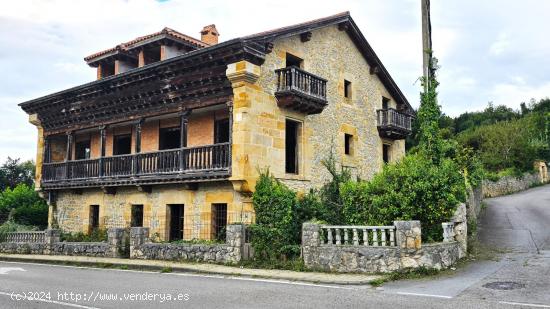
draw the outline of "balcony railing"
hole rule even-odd
[[[294,66],[275,70],[277,77],[277,90],[275,94],[279,100],[279,104],[299,111],[303,111],[309,113],[320,113],[327,103],[326,92],[327,80]]]
[[[60,163],[44,163],[43,168],[43,176],[42,181],[44,187],[55,186],[57,182],[69,187],[77,184],[100,185],[105,182],[114,184],[112,180],[120,180],[126,182],[131,178],[131,183],[140,183],[140,177],[150,182],[156,178],[161,179],[179,179],[228,176],[231,162],[230,153],[230,143],[220,143],[218,144],[195,147],[190,147],[152,152],[122,155],[93,159],[71,161]]]
[[[394,138],[398,139],[405,138],[412,130],[411,126],[412,120],[412,116],[398,111],[392,108],[384,109],[377,110],[377,123],[379,132],[382,136],[390,138]]]

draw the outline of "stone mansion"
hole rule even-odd
[[[97,80],[19,104],[38,130],[38,151],[36,161],[36,188],[49,202],[49,226],[72,232],[89,232],[99,228],[142,226],[150,228],[151,235],[167,241],[183,239],[214,239],[223,237],[226,225],[235,222],[251,223],[255,218],[251,198],[260,169],[268,168],[274,176],[300,192],[321,185],[330,177],[321,162],[332,154],[340,163],[362,178],[368,179],[387,162],[398,160],[405,152],[405,138],[411,131],[411,121],[414,111],[349,14],[344,13],[218,43],[219,32],[213,24],[203,28],[200,40],[167,28],[85,57],[86,64],[97,69]]]

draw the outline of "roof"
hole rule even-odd
[[[129,49],[148,39],[163,35],[169,35],[195,44],[200,49],[194,51],[123,73],[98,80],[25,102],[18,104],[25,109],[34,104],[40,104],[55,97],[59,96],[85,88],[124,78],[152,68],[183,60],[193,56],[198,53],[205,54],[216,51],[222,48],[235,48],[239,47],[253,53],[267,53],[267,50],[259,48],[276,39],[295,35],[332,25],[338,25],[347,32],[369,64],[378,77],[397,103],[404,104],[410,113],[414,113],[413,109],[368,42],[351,17],[350,13],[346,11],[338,14],[301,23],[258,33],[234,39],[213,45],[209,45],[201,41],[185,35],[169,28],[165,28],[159,32],[137,38],[131,41],[121,44],[119,48]],[[117,47],[85,57],[85,61],[112,52],[117,52]]]
[[[158,39],[165,37],[169,37],[173,38],[177,40],[183,41],[197,48],[204,48],[210,46],[209,44],[189,36],[167,27],[164,27],[161,31],[150,34],[144,36],[138,37],[132,40],[118,45],[112,48],[101,51],[88,56],[84,58],[85,61],[90,62],[101,56],[114,52],[119,51],[127,51],[140,45],[139,43],[147,40]]]

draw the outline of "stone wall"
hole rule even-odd
[[[45,231],[45,241],[36,243],[28,242],[0,242],[0,253],[17,254],[62,255],[73,256],[114,257],[126,257],[128,250],[126,247],[129,245],[128,234],[125,229],[108,229],[108,242],[60,242],[60,231],[51,229]]]
[[[131,228],[130,239],[130,257],[137,259],[170,260],[184,260],[202,262],[209,262],[234,263],[243,259],[243,253],[245,238],[245,225],[228,225],[226,231],[226,243],[222,244],[196,244],[152,243],[149,238],[149,228]]]
[[[508,176],[502,178],[497,181],[483,180],[482,188],[483,192],[483,197],[488,198],[500,196],[509,194],[525,190],[533,186],[541,183],[541,179],[538,173],[527,173],[520,177]]]
[[[468,220],[472,220],[477,223],[477,219],[481,210],[481,205],[483,194],[482,186],[481,185],[475,188],[467,188],[467,198],[466,202],[467,212],[467,216]]]
[[[440,269],[447,268],[455,264],[461,257],[461,245],[460,241],[454,241],[422,245],[420,221],[395,221],[394,225],[396,229],[396,246],[378,246],[322,244],[320,240],[320,225],[312,223],[304,223],[302,230],[302,254],[306,267],[325,271],[348,272],[364,272],[369,273],[380,272],[384,273],[421,267]]]

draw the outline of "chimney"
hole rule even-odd
[[[214,45],[218,43],[218,38],[219,34],[214,24],[210,24],[212,25],[205,26],[200,33],[201,33],[201,41],[211,45]]]

